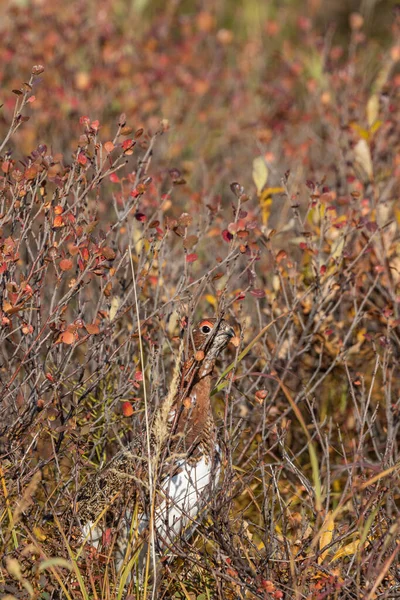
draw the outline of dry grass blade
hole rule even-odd
[[[151,447],[151,436],[149,416],[149,409],[147,397],[147,392],[145,376],[145,365],[141,330],[139,308],[136,285],[136,278],[133,263],[131,246],[129,244],[129,257],[132,275],[132,280],[133,284],[136,315],[138,326],[140,361],[143,377],[144,407],[145,414],[146,436],[148,464],[149,491],[151,506],[149,526],[150,534],[150,539],[149,552],[151,552],[153,573],[154,580],[157,580],[157,562],[155,544],[155,532],[154,509],[156,494]],[[146,597],[150,570],[150,560],[146,560],[146,567],[144,589],[144,597]],[[152,598],[155,598],[156,589],[153,585]]]

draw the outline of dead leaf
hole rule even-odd
[[[365,139],[360,139],[357,143],[354,148],[355,161],[357,166],[362,170],[364,175],[367,175],[368,179],[371,180],[373,179],[373,165],[370,150],[368,143]]]
[[[335,561],[340,558],[348,556],[353,556],[357,551],[360,544],[360,540],[354,540],[354,541],[348,544],[341,548],[335,553],[330,562],[331,563]]]
[[[334,520],[332,511],[328,511],[322,526],[322,533],[320,537],[319,546],[320,550],[331,543],[333,535],[334,529]],[[328,553],[329,549],[323,552],[318,558],[318,564],[321,564]]]
[[[119,297],[118,296],[114,296],[111,301],[111,304],[109,312],[109,318],[111,322],[115,317],[118,311],[121,302]]]

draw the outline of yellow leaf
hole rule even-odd
[[[42,541],[46,540],[47,536],[44,533],[40,527],[36,526],[33,528],[33,532],[35,536],[38,541]]]
[[[283,193],[285,191],[283,187],[270,187],[263,189],[259,195],[259,199],[261,207],[263,225],[267,225],[271,211],[272,199],[272,195],[277,194]],[[254,170],[253,172],[253,178],[254,176]]]
[[[381,126],[382,126],[383,122],[384,121],[378,120],[371,126],[370,130],[371,136],[378,131]]]
[[[264,189],[260,198],[260,201],[262,201],[266,198],[275,194],[285,193],[285,189],[282,187],[269,187]]]
[[[368,124],[370,128],[373,126],[377,119],[379,112],[379,98],[378,94],[373,94],[369,99],[367,103],[366,111]]]
[[[355,123],[351,123],[350,127],[359,135],[359,137],[365,140],[368,140],[369,138],[369,131],[366,129],[365,129],[356,123],[354,122]]]
[[[394,208],[394,215],[396,220],[399,225],[400,223],[400,208]]]
[[[260,194],[267,182],[269,172],[267,166],[263,157],[259,156],[253,160],[253,170],[252,174],[254,183],[255,183],[258,194]]]
[[[210,294],[206,294],[205,297],[206,301],[209,303],[214,307],[218,306],[217,305],[217,301],[216,298],[212,295]]]
[[[341,548],[335,553],[330,562],[331,563],[342,557],[354,555],[357,551],[360,544],[360,540],[356,540],[352,542]]]
[[[262,219],[263,225],[267,225],[271,211],[272,202],[272,198],[268,197],[264,202],[263,200],[261,212],[262,214]]]
[[[337,240],[336,240],[332,249],[332,251],[331,256],[336,259],[340,259],[342,256],[343,251],[345,243],[345,239],[344,235],[340,235]]]
[[[334,519],[332,513],[332,511],[328,511],[322,526],[322,533],[320,537],[319,545],[320,551],[326,546],[331,543],[333,535],[334,529]],[[325,550],[318,558],[318,564],[322,563],[326,555],[328,554],[329,550]]]
[[[358,342],[361,343],[365,342],[365,334],[367,333],[367,329],[364,327],[359,330],[356,336]]]

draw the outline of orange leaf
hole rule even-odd
[[[240,338],[237,336],[233,336],[235,337],[231,338],[230,342],[234,347],[238,348],[240,345]]]
[[[62,216],[58,215],[54,218],[53,225],[53,227],[56,228],[60,228],[64,226],[63,220]]]
[[[277,253],[276,258],[276,262],[279,263],[283,260],[287,258],[287,253],[285,250],[281,250]]]
[[[90,335],[95,335],[100,333],[100,329],[98,325],[94,323],[90,324],[85,324],[85,327],[87,331]]]
[[[110,260],[116,259],[115,258],[116,254],[115,253],[111,248],[107,247],[103,247],[101,250],[101,254],[103,255],[105,259]]]
[[[63,271],[67,271],[73,268],[73,262],[69,259],[62,259],[59,264],[60,269]]]
[[[127,401],[122,404],[122,411],[124,416],[128,417],[133,415],[134,411],[134,410],[130,402]]]
[[[255,399],[260,405],[266,397],[267,397],[268,393],[266,390],[257,390],[255,394]]]
[[[104,144],[104,149],[105,149],[107,153],[111,153],[115,147],[113,143],[114,142],[109,141],[105,143]]]
[[[8,313],[11,312],[12,308],[13,308],[10,302],[6,301],[4,301],[2,307],[4,312]]]
[[[25,172],[25,177],[27,180],[31,180],[35,178],[38,172],[37,168],[34,166],[30,166],[32,167],[28,167]]]
[[[204,352],[200,350],[195,353],[195,360],[199,362],[203,360],[204,358]]]
[[[74,343],[75,339],[75,337],[73,333],[69,331],[64,331],[61,335],[59,340],[66,344],[70,345]]]

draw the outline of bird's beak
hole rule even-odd
[[[236,334],[233,328],[229,326],[226,331],[227,335],[231,338],[235,337],[236,335]]]

